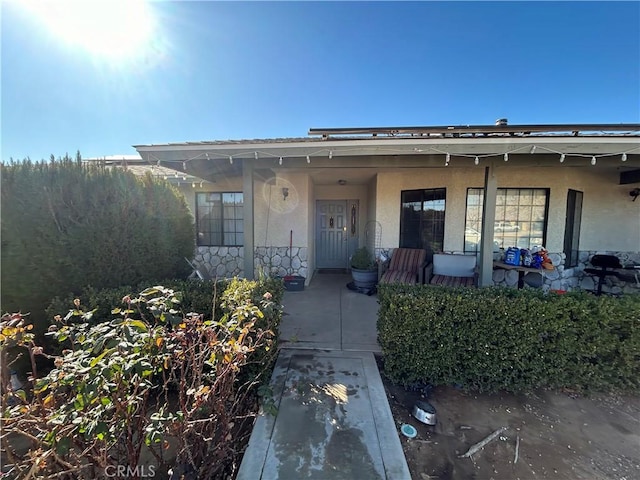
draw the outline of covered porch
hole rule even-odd
[[[215,275],[252,277],[260,271],[304,276],[308,285],[317,270],[328,268],[349,268],[348,258],[358,246],[366,245],[379,254],[412,243],[435,252],[474,254],[478,259],[480,286],[509,284],[510,277],[493,270],[497,247],[543,245],[553,257],[557,270],[545,278],[547,289],[593,288],[593,279],[583,272],[593,254],[607,252],[634,263],[640,253],[640,214],[631,194],[640,184],[640,125],[551,125],[427,127],[384,129],[311,129],[309,138],[204,142],[136,146],[144,161],[205,179],[204,187],[195,182],[181,186],[199,223],[199,199],[207,192],[220,192],[221,198],[234,192],[242,197],[242,218],[236,218],[235,243],[229,246],[198,243],[196,259]],[[422,222],[412,234],[403,213],[413,193],[438,192],[440,224],[426,231]],[[433,215],[422,198],[422,217]],[[477,201],[474,215],[470,214],[471,196]],[[621,292],[635,285],[612,285]],[[513,199],[505,206],[500,200],[510,195]],[[542,208],[532,209],[540,198],[544,202]],[[535,198],[523,207],[521,198]]]

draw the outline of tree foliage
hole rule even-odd
[[[112,287],[124,284],[133,285],[186,275],[188,269],[184,257],[192,258],[194,247],[192,217],[182,196],[170,186],[149,176],[141,178],[121,169],[111,169],[83,164],[79,155],[74,159],[66,156],[55,161],[0,164],[2,179],[2,259],[2,311],[30,312],[38,334],[48,322],[43,320],[44,310],[54,296],[78,291],[88,285],[98,288]]]

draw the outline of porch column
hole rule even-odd
[[[493,273],[493,253],[494,231],[497,191],[497,180],[495,172],[495,167],[492,162],[485,169],[484,193],[483,198],[483,210],[479,270],[479,286],[489,286],[493,285],[492,275]]]
[[[243,172],[243,206],[244,246],[244,277],[247,279],[254,279],[254,192],[253,165],[250,160],[244,159],[242,164]]]

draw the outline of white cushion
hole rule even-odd
[[[472,277],[475,275],[476,259],[476,255],[444,254],[433,254],[433,275],[443,275],[457,277]]]

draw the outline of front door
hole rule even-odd
[[[317,219],[316,226],[316,268],[348,268],[348,264],[349,238],[350,232],[348,231],[349,219],[346,200],[318,200],[317,203],[316,215]]]

